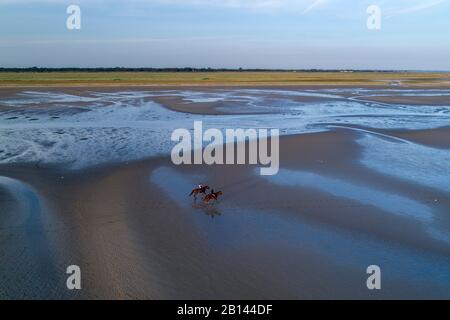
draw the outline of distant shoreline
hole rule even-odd
[[[297,69],[293,68],[289,69],[251,68],[206,68],[184,67],[104,67],[0,67],[0,72],[297,72],[310,73],[323,72],[334,73],[338,72],[347,73],[450,73],[450,70],[424,70],[380,69],[343,69],[339,68],[335,69],[319,69],[315,68],[307,69]]]

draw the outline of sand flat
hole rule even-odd
[[[405,108],[366,105],[356,101],[344,101],[349,94],[333,90],[291,93],[251,91],[225,92],[210,89],[192,94],[190,89],[176,92],[176,99],[227,99],[226,94],[243,98],[241,105],[246,110],[256,100],[255,114],[211,113],[207,111],[181,112],[146,104],[162,94],[170,96],[173,92],[126,90],[72,93],[53,91],[52,95],[24,94],[33,101],[33,106],[17,102],[17,93],[3,97],[1,103],[14,113],[0,114],[0,146],[3,162],[0,166],[1,252],[3,262],[0,266],[1,298],[212,299],[250,299],[449,298],[450,252],[450,194],[439,177],[449,173],[444,161],[448,155],[446,144],[448,118],[440,106],[418,112]],[[152,151],[154,146],[166,143],[165,136],[158,133],[172,130],[165,124],[183,125],[199,118],[211,126],[268,124],[272,122],[287,129],[280,141],[280,176],[261,177],[257,166],[244,165],[208,166],[174,166],[162,146],[159,154]],[[224,192],[222,201],[213,207],[194,202],[186,195],[197,183],[207,183]],[[395,154],[396,150],[407,153],[388,166],[376,166],[364,160],[364,155],[379,147]],[[65,267],[77,263],[83,272],[83,289],[80,293],[65,290]],[[373,293],[365,287],[367,265],[379,264],[383,272],[383,291]],[[85,109],[82,113],[61,113],[59,120],[47,115],[56,105]],[[40,205],[38,220],[36,210],[25,207],[20,197],[22,193]],[[338,95],[318,101],[298,101],[309,94]],[[36,114],[36,100],[52,104]],[[267,121],[258,111],[258,105],[269,111]],[[407,172],[415,172],[421,174],[412,178]],[[185,108],[196,108],[194,100]],[[20,118],[6,120],[16,114]]]

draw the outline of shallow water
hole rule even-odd
[[[157,155],[168,155],[174,144],[170,139],[171,132],[177,128],[192,129],[194,120],[203,120],[205,128],[279,128],[282,135],[329,130],[329,124],[366,126],[370,128],[405,129],[420,129],[435,128],[450,124],[450,106],[417,106],[381,104],[345,98],[343,94],[376,95],[380,92],[363,89],[321,90],[275,90],[223,89],[225,90],[195,91],[186,90],[101,92],[89,91],[82,96],[55,91],[25,91],[12,98],[0,98],[0,163],[37,163],[42,166],[54,164],[65,169],[74,170],[105,164],[136,160]],[[230,101],[227,105],[221,107],[227,114],[213,116],[188,114],[169,110],[150,100],[157,96],[173,96],[181,98],[185,102],[197,102]],[[449,95],[450,91],[438,90],[415,90],[402,91],[390,90],[388,94],[431,95]],[[317,97],[325,100],[305,103],[293,99],[300,97]]]
[[[233,207],[224,202],[214,206],[194,205],[183,197],[176,196],[193,186],[201,177],[181,173],[169,167],[160,167],[151,173],[150,182],[165,190],[176,204],[190,213],[186,216],[192,219],[200,233],[206,233],[209,247],[220,252],[231,252],[243,250],[247,248],[268,248],[265,250],[278,250],[275,248],[288,248],[293,251],[292,255],[303,250],[315,252],[326,261],[331,261],[341,267],[353,269],[356,274],[375,262],[382,268],[386,282],[394,280],[402,281],[413,286],[424,286],[433,288],[438,296],[446,297],[450,296],[450,288],[447,283],[450,272],[450,259],[445,256],[430,254],[386,242],[361,234],[348,234],[321,224],[305,220],[299,215],[283,215],[277,212],[246,207]],[[428,224],[432,218],[430,208],[411,199],[374,190],[369,188],[308,172],[283,170],[276,176],[263,178],[275,183],[290,186],[299,186],[317,189],[335,196],[344,197],[369,205],[373,205],[392,214],[403,214]],[[312,295],[324,296],[325,292],[320,292],[320,275],[310,275],[317,278],[318,288]],[[295,287],[295,279],[291,279],[291,283],[283,284],[287,287],[291,285]],[[346,284],[350,287],[360,285],[356,282]],[[254,265],[256,271],[258,266]]]
[[[363,154],[360,160],[362,164],[373,170],[377,171],[383,174],[390,175],[417,184],[423,185],[437,190],[444,191],[450,194],[450,151],[446,150],[438,149],[416,144],[411,142],[398,140],[387,139],[376,135],[366,134],[357,140],[359,144],[363,147]]]
[[[433,216],[431,210],[425,205],[419,202],[409,198],[375,189],[365,185],[361,185],[331,177],[327,177],[313,172],[289,170],[290,169],[281,169],[279,173],[273,177],[267,178],[271,182],[285,186],[298,186],[308,188],[316,189],[336,197],[356,201],[365,205],[374,207],[387,212],[413,218],[422,221],[427,222],[431,221]]]

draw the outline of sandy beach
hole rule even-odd
[[[34,89],[4,89],[0,93],[0,298],[67,299],[412,299],[450,299],[450,91],[442,89],[318,88],[184,88]],[[273,176],[260,176],[257,165],[174,165],[170,158],[170,132],[175,128],[191,125],[194,120],[201,120],[209,127],[273,127],[280,128],[280,172]],[[225,193],[216,205],[205,205],[188,197],[190,190],[200,183],[206,183]],[[375,264],[383,271],[382,291],[369,291],[366,286],[366,267]],[[73,264],[80,266],[82,273],[82,290],[72,291],[66,289],[66,267]]]

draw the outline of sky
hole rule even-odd
[[[223,0],[0,0],[0,67],[205,67],[218,68],[345,69],[450,70],[450,0]],[[79,5],[81,12],[81,29],[67,29],[66,22],[70,15],[66,12],[68,5]],[[380,10],[381,29],[369,29],[366,22],[371,15],[366,8],[375,4]]]

